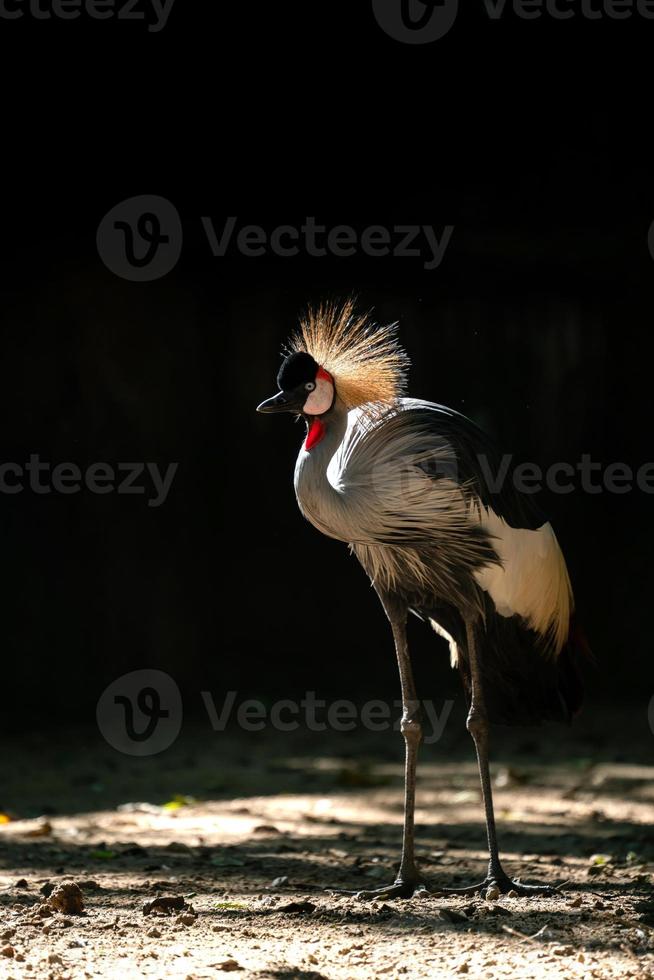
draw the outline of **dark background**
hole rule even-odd
[[[319,536],[296,512],[291,475],[302,431],[288,419],[256,416],[255,404],[274,391],[280,348],[306,304],[353,293],[382,320],[399,320],[402,340],[413,358],[410,391],[465,411],[495,434],[503,449],[545,465],[555,460],[642,463],[653,459],[651,382],[654,270],[646,239],[654,215],[650,91],[654,21],[521,20],[508,13],[496,24],[472,5],[443,39],[424,46],[402,45],[381,32],[367,3],[221,5],[214,13],[177,1],[165,30],[153,35],[140,23],[0,21],[0,58],[4,94],[1,244],[0,458],[24,463],[32,452],[51,462],[176,461],[180,466],[166,503],[155,510],[140,496],[0,494],[2,718],[12,728],[91,720],[103,687],[126,671],[149,666],[168,670],[181,685],[187,709],[200,708],[199,691],[237,689],[242,697],[304,692],[353,697],[396,696],[395,663],[385,621],[362,571],[343,546]],[[581,616],[600,665],[589,679],[594,698],[650,698],[652,677],[649,625],[653,498],[642,493],[588,495],[579,491],[545,500],[569,563]],[[456,226],[443,263],[430,272],[415,258],[345,258],[212,256],[199,222],[202,215],[262,225],[300,224],[308,214],[327,226],[409,223]],[[161,194],[178,208],[185,232],[181,261],[167,277],[148,283],[125,282],[102,265],[94,241],[99,220],[119,201],[137,194]],[[438,698],[458,690],[443,643],[416,622],[411,630],[423,695]]]

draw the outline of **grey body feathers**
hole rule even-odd
[[[337,402],[329,414],[323,439],[309,452],[301,448],[295,469],[295,487],[300,510],[322,533],[348,543],[378,590],[399,594],[414,611],[444,604],[454,607],[465,618],[487,618],[489,594],[500,616],[519,614],[539,636],[543,647],[558,653],[566,642],[573,601],[565,564],[552,529],[530,501],[516,492],[511,481],[491,495],[479,466],[480,452],[492,463],[493,447],[472,422],[446,408],[414,399],[401,399],[392,406],[369,406],[348,412]]]

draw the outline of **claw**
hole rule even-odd
[[[363,901],[367,900],[420,897],[424,897],[431,894],[424,882],[420,881],[397,881],[390,885],[368,890],[356,890],[332,888],[326,890],[331,894],[347,895]]]
[[[497,888],[500,894],[505,895],[514,890],[519,896],[541,895],[550,896],[558,894],[568,882],[565,881],[556,886],[548,885],[529,885],[523,884],[519,881],[513,881],[507,876],[489,876],[483,881],[475,885],[459,888],[451,888],[447,887],[439,889],[442,894],[472,895],[482,892],[489,888]]]

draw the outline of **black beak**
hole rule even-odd
[[[300,412],[303,404],[303,399],[291,392],[280,391],[274,396],[264,401],[257,406],[257,412],[264,413],[293,412]]]

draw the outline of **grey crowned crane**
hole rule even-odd
[[[471,893],[487,886],[524,895],[553,892],[552,886],[514,883],[502,868],[498,851],[489,768],[489,723],[532,724],[547,720],[570,720],[581,705],[582,691],[576,666],[577,654],[571,626],[573,599],[566,565],[552,527],[537,510],[531,497],[519,493],[510,478],[497,490],[487,476],[499,472],[499,455],[484,433],[462,414],[431,402],[403,397],[408,359],[397,340],[395,326],[376,326],[347,303],[310,312],[291,341],[277,378],[280,392],[258,406],[259,413],[288,412],[303,416],[308,427],[295,467],[295,489],[301,513],[322,533],[347,543],[371,579],[392,628],[400,676],[403,710],[400,728],[405,740],[405,796],[403,841],[400,867],[394,884],[355,895],[405,897],[427,889],[414,860],[414,820],[416,761],[422,734],[406,634],[407,613],[414,612],[449,642],[452,666],[460,671],[468,705],[467,726],[476,748],[487,829],[489,863],[486,881],[464,889],[438,889]]]

